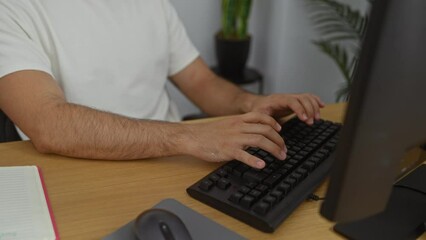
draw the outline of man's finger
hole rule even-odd
[[[320,118],[320,108],[319,104],[316,99],[315,99],[313,95],[308,95],[306,98],[310,101],[312,106],[314,109],[314,118],[317,120],[321,119]]]
[[[313,122],[315,115],[315,111],[314,107],[313,107],[311,102],[308,98],[304,96],[301,96],[297,98],[301,104],[304,108],[308,118],[307,122],[310,124],[313,124]]]
[[[276,130],[269,126],[270,125],[258,124],[254,124],[246,123],[244,126],[243,131],[244,133],[255,134],[259,134],[264,136],[275,143],[276,144],[282,149],[286,152],[285,144],[283,139]]]
[[[303,106],[301,104],[296,98],[292,98],[288,104],[288,105],[293,112],[297,115],[299,119],[303,121],[307,121],[308,119],[308,117]]]
[[[268,115],[261,113],[255,112],[251,112],[243,115],[243,120],[248,123],[259,123],[266,124],[270,126],[276,130],[278,133],[281,129],[281,125],[272,117]]]
[[[244,163],[254,168],[261,169],[265,167],[265,162],[259,158],[254,156],[243,150],[238,150],[236,153],[235,159]]]
[[[241,142],[246,146],[257,147],[262,149],[270,153],[276,157],[277,158],[283,160],[287,157],[286,153],[283,148],[282,148],[267,138],[262,135],[252,134],[246,134],[245,136],[244,134],[244,139],[241,139]]]
[[[314,110],[314,118],[317,120],[319,120],[320,116],[320,106],[318,102],[315,98],[315,96],[311,94],[307,94],[306,97],[307,100],[310,101],[311,105]]]
[[[325,103],[317,96],[316,95],[312,95],[315,99],[321,108],[325,107]]]

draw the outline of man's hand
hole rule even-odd
[[[258,147],[274,155],[277,159],[284,160],[286,156],[287,149],[283,140],[279,133],[281,127],[275,119],[265,114],[253,112],[212,122],[191,124],[188,125],[188,140],[187,138],[188,146],[187,153],[194,156],[208,161],[215,162],[226,161],[235,159],[245,163],[250,166],[256,168],[262,168],[266,165],[264,161],[244,151],[249,147]]]
[[[320,108],[323,108],[325,105],[320,99],[319,97],[311,94],[272,94],[274,95],[256,97],[252,102],[250,111],[263,113],[276,118],[280,118],[288,115],[293,113],[293,112],[297,115],[299,119],[309,124],[313,124],[315,120],[319,120],[320,116]]]

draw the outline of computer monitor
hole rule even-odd
[[[339,222],[351,221],[369,216],[384,210],[396,178],[399,174],[400,162],[407,150],[426,143],[426,0],[374,0],[372,7],[370,21],[362,47],[359,66],[352,88],[351,95],[343,128],[341,134],[327,194],[320,213],[327,218]]]

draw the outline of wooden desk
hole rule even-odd
[[[16,142],[12,143],[0,144],[0,166],[38,165],[42,169],[61,238],[65,240],[70,239],[99,239],[109,234],[136,217],[140,213],[166,198],[174,198],[195,210],[250,239],[341,239],[330,230],[332,224],[323,219],[318,213],[321,202],[307,202],[303,204],[280,226],[274,234],[265,234],[191,198],[185,192],[186,188],[216,168],[218,164],[209,163],[186,156],[135,161],[99,161],[67,158],[54,155],[38,154],[30,142]],[[344,104],[328,105],[322,112],[322,118],[337,121],[342,120]],[[316,193],[322,197],[326,192],[323,185]]]

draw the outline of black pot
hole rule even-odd
[[[218,62],[218,66],[219,74],[224,77],[233,78],[237,78],[242,76],[244,71],[249,54],[250,49],[251,37],[242,40],[226,39],[222,38],[219,33],[217,34],[215,43],[216,51],[216,55]]]

